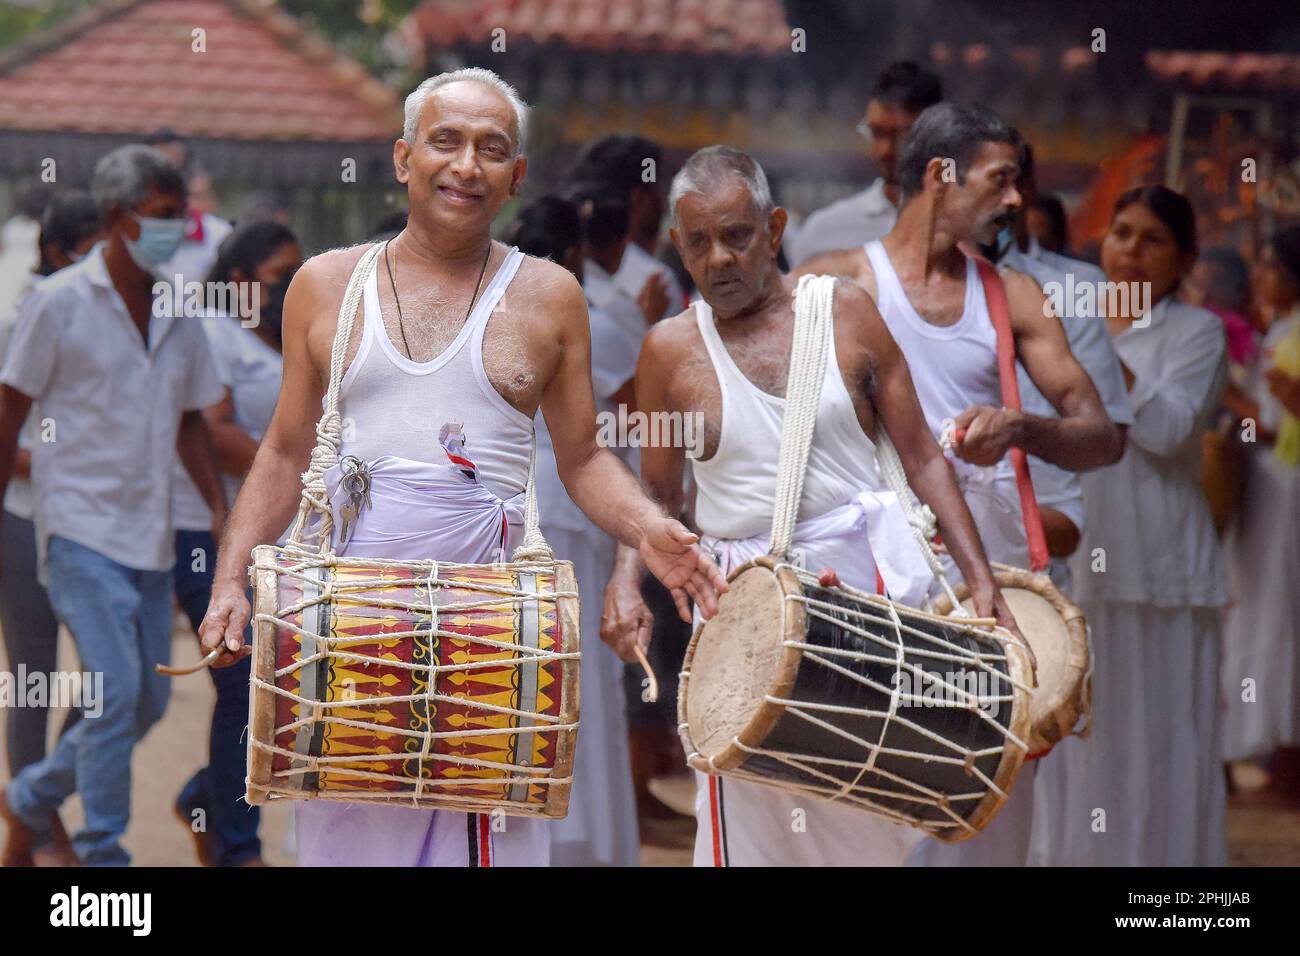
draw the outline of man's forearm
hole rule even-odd
[[[1070,471],[1082,471],[1106,466],[1120,459],[1124,449],[1124,439],[1118,427],[1105,416],[1082,415],[1052,418],[1021,413],[1017,421],[1016,433],[1011,443],[1028,453]]]
[[[296,511],[301,489],[299,462],[263,444],[243,485],[225,529],[218,553],[215,583],[234,583],[243,588],[253,547],[275,541],[288,525]]]
[[[661,508],[646,495],[636,477],[608,448],[598,448],[587,459],[569,468],[560,476],[570,496],[588,518],[621,543],[635,549],[639,547],[646,525],[663,515]]]

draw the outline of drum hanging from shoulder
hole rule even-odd
[[[922,829],[946,843],[968,839],[984,827],[1005,801],[1028,750],[1030,667],[1025,649],[1005,632],[921,612],[864,592],[820,586],[814,576],[768,555],[733,571],[716,616],[699,627],[687,650],[679,692],[680,731],[690,764],[698,770],[746,779],[858,807]]]
[[[997,564],[994,568],[994,578],[1036,660],[1037,681],[1029,700],[1029,757],[1041,757],[1065,736],[1085,733],[1091,712],[1091,678],[1088,629],[1082,610],[1062,595],[1047,576]],[[955,592],[966,611],[974,607],[965,586],[961,584]],[[952,601],[942,596],[935,603],[936,613],[951,614]]]
[[[249,803],[281,798],[381,802],[478,812],[563,817],[567,808],[578,718],[578,602],[571,564],[557,561],[478,565],[317,556],[263,545],[254,551],[255,617],[249,736]]]

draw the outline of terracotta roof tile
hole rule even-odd
[[[0,128],[47,131],[61,130],[140,135],[165,124],[185,135],[208,138],[326,141],[391,140],[401,128],[397,95],[292,18],[261,0],[115,0],[18,46],[0,59]],[[205,52],[192,51],[193,29],[205,30]]]
[[[724,54],[736,56],[776,54],[790,50],[790,32],[780,0],[625,0],[427,0],[411,14],[405,34],[431,50],[456,43],[482,44],[488,41],[494,28],[505,28],[508,43],[516,36],[538,44],[562,43],[575,48],[603,52]]]
[[[1300,90],[1300,56],[1289,54],[1206,52],[1181,51],[1149,51],[1145,59],[1148,70],[1159,79],[1175,84],[1219,89]]]

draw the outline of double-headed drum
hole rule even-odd
[[[567,809],[578,719],[578,599],[571,563],[555,561],[476,565],[319,556],[265,546],[254,550],[255,612],[250,710],[248,802],[256,804],[274,798],[362,801],[559,818]]]
[[[1027,752],[1031,668],[1024,648],[1005,631],[920,612],[861,591],[821,587],[813,575],[765,556],[734,571],[715,617],[698,628],[687,650],[679,698],[680,729],[690,764],[701,771],[742,778],[861,808],[923,829],[946,843],[970,838],[987,824],[1006,799]]]
[[[1088,629],[1082,610],[1063,596],[1047,576],[997,564],[994,568],[995,580],[1020,630],[1033,652],[1037,670],[1037,682],[1029,701],[1029,757],[1042,756],[1065,736],[1084,733],[1091,715],[1091,674]],[[972,603],[963,584],[955,593],[969,612]],[[936,613],[948,614],[952,603],[942,597],[936,604]]]

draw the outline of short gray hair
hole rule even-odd
[[[768,180],[760,164],[745,152],[726,146],[716,145],[703,148],[691,155],[672,181],[668,199],[670,224],[674,228],[678,228],[677,204],[688,193],[704,193],[726,176],[738,177],[746,187],[758,212],[766,218],[775,208]]]
[[[105,218],[113,207],[119,205],[130,209],[147,197],[152,188],[169,195],[187,197],[188,191],[182,175],[164,154],[151,147],[138,144],[129,144],[112,151],[98,161],[93,174],[91,192],[101,216]]]
[[[439,74],[424,80],[405,99],[403,137],[409,144],[414,142],[421,111],[429,96],[439,88],[461,81],[473,81],[487,86],[499,93],[511,104],[516,120],[515,156],[523,155],[528,123],[529,108],[512,85],[503,80],[494,72],[486,68],[468,67]]]

